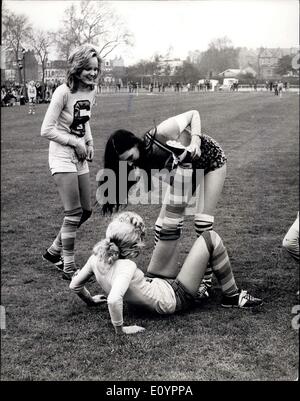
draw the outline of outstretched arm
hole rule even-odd
[[[112,324],[113,324],[116,334],[133,334],[144,330],[144,328],[135,325],[131,326],[124,326],[123,315],[123,299],[125,294],[129,287],[130,283],[137,268],[135,263],[129,260],[123,260],[119,266],[117,266],[112,284],[111,290],[108,296],[107,302]]]
[[[93,255],[88,260],[84,267],[75,275],[73,277],[69,287],[71,290],[89,306],[94,306],[100,303],[106,302],[106,298],[102,295],[91,296],[90,292],[85,288],[85,284],[90,278],[93,274],[92,265],[92,261]]]

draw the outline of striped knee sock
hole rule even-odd
[[[160,238],[160,234],[162,229],[162,219],[158,219],[155,225],[155,234],[154,238],[155,246]],[[177,229],[181,236],[181,233],[183,225],[183,220],[184,219],[180,220],[177,226]]]
[[[48,248],[48,252],[53,255],[56,256],[57,256],[61,255],[62,251],[62,250],[61,231],[62,230],[60,230],[57,236],[50,247]]]
[[[48,248],[48,252],[51,254],[56,256],[61,255],[62,249],[61,230],[60,230],[57,236],[50,247]],[[83,209],[82,215],[80,221],[78,225],[78,228],[86,221],[89,219],[92,214],[92,211]]]
[[[238,291],[231,267],[227,251],[220,236],[215,232],[213,231],[203,232],[202,236],[204,239],[211,256],[210,261],[212,269],[221,287],[223,293],[227,296],[231,296],[235,295]]]
[[[61,236],[63,252],[64,264],[64,272],[68,273],[72,273],[76,270],[74,254],[74,248],[76,236],[77,229],[82,215],[82,208],[80,207],[70,211],[65,211],[65,215],[63,223],[61,230]]]
[[[177,167],[170,189],[169,197],[164,216],[157,219],[155,227],[155,246],[160,238],[161,240],[163,234],[163,240],[174,240],[173,236],[180,237],[183,225],[183,215],[188,202],[188,195],[187,188],[192,180],[192,168],[187,168]]]
[[[202,233],[208,231],[213,229],[214,217],[215,216],[200,213],[195,215],[194,222],[195,230],[198,238]],[[212,269],[210,265],[209,264],[205,272],[202,282],[208,287],[212,287],[212,277],[213,273]]]

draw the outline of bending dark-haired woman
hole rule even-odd
[[[185,165],[190,165],[194,173],[198,170],[204,170],[203,194],[204,203],[196,212],[194,216],[195,229],[198,237],[204,232],[213,228],[215,208],[221,193],[226,175],[226,157],[218,143],[209,136],[202,133],[200,115],[196,109],[169,118],[147,132],[142,139],[127,130],[118,130],[111,135],[106,145],[104,159],[104,168],[113,170],[117,178],[116,190],[117,194],[117,200],[115,204],[105,203],[102,208],[104,214],[118,210],[121,203],[125,203],[118,191],[119,161],[127,161],[130,170],[136,166],[146,171],[150,178],[152,169],[176,169],[174,181],[176,182],[176,173],[179,177],[184,174]],[[148,270],[148,274],[158,275],[168,277],[173,270],[172,257],[175,253],[177,242],[180,236],[184,213],[187,205],[186,200],[181,202],[176,199],[176,206],[172,200],[172,195],[168,192],[155,226],[155,242],[162,242],[159,247],[155,248]],[[205,293],[211,285],[212,270],[208,268],[203,281],[204,285],[202,289]],[[170,255],[169,262],[162,267],[161,263],[162,257],[166,261],[165,255]],[[183,150],[176,149],[178,143],[182,146]]]
[[[65,217],[61,228],[53,243],[42,257],[55,265],[58,269],[63,271],[63,278],[70,279],[76,270],[74,255],[74,244],[78,227],[91,216],[90,183],[88,161],[92,161],[94,154],[93,140],[89,123],[92,107],[95,97],[95,86],[100,70],[100,59],[95,48],[89,45],[83,45],[75,50],[68,59],[69,66],[66,83],[59,86],[54,92],[41,128],[41,135],[50,141],[49,150],[49,167],[58,189],[63,204]]]

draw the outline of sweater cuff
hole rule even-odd
[[[76,147],[78,143],[78,138],[77,138],[74,136],[70,136],[70,138],[68,140],[68,145],[74,147]]]

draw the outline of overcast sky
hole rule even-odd
[[[299,7],[298,0],[238,0],[200,1],[196,0],[158,1],[120,1],[110,1],[135,38],[135,45],[131,50],[120,49],[115,53],[122,56],[128,64],[135,62],[142,58],[149,58],[156,52],[162,54],[166,53],[169,47],[173,46],[173,56],[185,58],[189,50],[206,50],[209,42],[216,38],[226,36],[232,40],[234,46],[244,46],[249,48],[266,47],[294,47],[298,46],[299,30]],[[57,30],[64,11],[74,1],[50,0],[19,1],[15,0],[6,0],[5,3],[8,8],[18,13],[24,13],[28,16],[34,27],[52,30]]]

